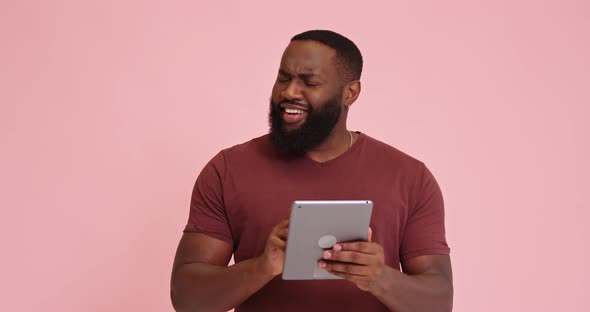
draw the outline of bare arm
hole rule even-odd
[[[342,277],[356,284],[360,289],[371,292],[375,296],[392,311],[452,311],[453,293],[452,274],[450,258],[448,255],[428,255],[411,258],[402,262],[403,273],[384,264],[383,248],[379,244],[371,242],[369,237],[369,242],[361,242],[343,243],[335,245],[333,249],[324,253],[324,260],[320,261],[320,267],[326,269],[331,273]]]
[[[404,273],[388,267],[385,272],[384,277],[384,282],[378,290],[373,293],[375,296],[393,311],[452,311],[453,299],[453,289],[450,256],[446,255],[431,255],[427,256],[421,256],[409,259],[403,265]]]
[[[273,229],[267,242],[264,254],[259,257],[246,260],[232,266],[226,267],[232,255],[232,247],[225,242],[200,233],[185,233],[180,241],[174,262],[171,281],[171,300],[176,311],[227,311],[240,304],[265,285],[277,275],[281,273],[284,259],[284,250],[288,221],[284,221]]]

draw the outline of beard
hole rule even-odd
[[[284,112],[279,105],[290,102],[288,100],[276,103],[270,100],[269,124],[270,128],[270,139],[273,145],[283,152],[294,155],[300,156],[322,144],[331,133],[339,120],[342,111],[341,98],[340,93],[325,102],[320,109],[315,110],[310,106],[305,120],[299,128],[293,130],[287,131],[284,126],[284,121],[282,116]]]

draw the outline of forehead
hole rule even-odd
[[[318,42],[309,40],[297,40],[290,43],[284,52],[281,61],[281,69],[286,70],[294,74],[307,73],[312,73],[322,75],[329,75],[335,71],[335,64],[334,57],[336,53],[335,50],[330,47]]]

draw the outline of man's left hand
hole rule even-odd
[[[383,288],[387,273],[389,268],[384,262],[384,254],[382,246],[372,241],[372,232],[369,227],[368,238],[367,242],[361,241],[335,244],[332,249],[324,252],[324,260],[320,260],[318,265],[322,269],[324,269],[330,273],[348,280],[356,284],[361,290],[374,292]]]

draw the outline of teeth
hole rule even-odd
[[[285,108],[285,112],[289,113],[290,114],[297,114],[304,113],[304,111],[299,109],[297,109]]]

